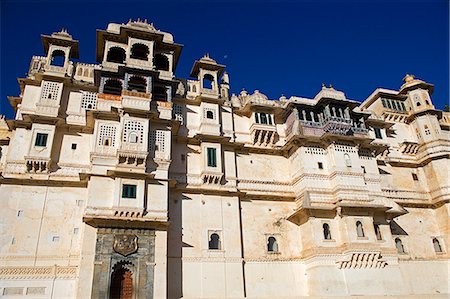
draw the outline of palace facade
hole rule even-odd
[[[449,199],[450,113],[435,109],[432,101],[433,85],[407,74],[399,90],[379,88],[361,103],[347,98],[342,91],[323,86],[314,98],[297,97],[270,99],[258,90],[229,95],[230,81],[225,67],[206,55],[194,63],[188,80],[174,76],[182,48],[169,33],[158,30],[146,21],[130,21],[125,24],[109,24],[106,30],[97,30],[96,64],[74,62],[79,56],[78,43],[66,30],[42,36],[45,56],[33,56],[26,77],[18,79],[21,95],[8,97],[17,114],[13,120],[0,119],[0,297],[14,298],[295,298],[305,296],[396,295],[446,296],[449,292]]]

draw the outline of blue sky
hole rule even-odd
[[[321,89],[321,83],[332,84],[336,89],[344,91],[348,98],[362,101],[378,87],[398,89],[406,73],[411,73],[428,82],[435,84],[435,91],[432,97],[436,106],[442,109],[449,99],[449,1],[316,1],[298,1],[280,2],[276,1],[218,2],[184,1],[170,2],[110,1],[93,2],[81,1],[14,1],[2,0],[1,4],[0,37],[0,94],[1,98],[0,113],[13,117],[13,113],[7,102],[7,95],[19,95],[19,90],[16,78],[25,76],[32,55],[44,55],[39,34],[49,34],[64,27],[80,42],[80,62],[95,62],[95,47],[96,29],[105,29],[109,22],[125,23],[130,19],[145,18],[154,23],[155,28],[173,33],[176,42],[184,45],[176,73],[177,77],[188,77],[193,61],[208,53],[220,63],[225,64],[230,75],[232,92],[238,93],[243,88],[249,91],[258,90],[277,100],[282,94],[288,97],[292,95],[312,97]]]

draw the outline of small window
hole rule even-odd
[[[105,137],[103,141],[103,146],[111,146],[111,141],[112,141],[111,137]]]
[[[366,174],[366,170],[365,166],[361,166],[361,167],[363,174]]]
[[[45,147],[47,143],[48,134],[41,133],[37,133],[35,142],[35,146]]]
[[[217,161],[216,152],[216,148],[207,148],[207,166],[210,167],[217,167]]]
[[[346,152],[344,155],[344,159],[346,166],[347,167],[351,167],[352,165],[350,157]]]
[[[206,112],[206,118],[209,119],[214,119],[214,115],[213,111],[209,110],[207,111]]]
[[[382,237],[380,228],[378,224],[374,224],[374,229],[376,236],[377,240],[382,240]]]
[[[17,217],[20,218],[23,216],[23,210],[19,210],[17,213]]]
[[[213,233],[210,235],[208,247],[211,250],[220,250],[221,248],[221,244],[219,235],[217,233]]]
[[[438,239],[437,238],[433,238],[432,243],[433,241],[433,246],[436,253],[442,253],[442,248]]]
[[[318,162],[318,167],[319,169],[323,169],[323,163],[322,162]]]
[[[79,228],[74,228],[73,230],[73,234],[75,234],[75,235],[79,233]]]
[[[395,240],[395,244],[397,249],[397,252],[400,254],[404,254],[405,252],[405,251],[404,247],[400,238],[396,238]]]
[[[359,221],[356,222],[357,237],[365,237],[365,236],[362,223]]]
[[[59,236],[53,236],[52,239],[53,242],[59,242],[60,238]]]
[[[158,70],[169,71],[169,60],[167,56],[162,54],[156,54],[154,57],[154,61],[155,69]]]
[[[270,252],[278,252],[278,246],[276,238],[272,236],[271,235],[268,239],[267,244],[267,251]]]
[[[414,181],[418,181],[418,175],[416,173],[412,173],[412,177]]]
[[[129,132],[128,141],[130,143],[138,143],[138,134],[135,132],[131,132],[130,134]]]
[[[379,128],[374,128],[375,136],[377,139],[382,139],[381,129]]]
[[[383,107],[386,108],[387,108],[386,100],[385,99],[381,99]]]
[[[431,133],[431,132],[428,126],[426,125],[425,124],[424,129],[426,135],[430,135]]]
[[[74,150],[77,148],[77,144],[76,143],[72,143],[71,145],[71,149]]]
[[[421,104],[420,102],[416,102],[416,106],[418,107],[422,105]]]
[[[136,198],[136,190],[137,186],[136,185],[124,184],[122,187],[122,198]]]
[[[426,105],[430,105],[429,101],[428,100],[424,101],[426,102]]]
[[[323,231],[324,239],[326,240],[330,240],[332,239],[330,229],[329,224],[325,223],[323,225]]]

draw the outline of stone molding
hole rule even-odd
[[[54,266],[28,267],[0,267],[0,279],[50,279],[54,278],[59,279],[73,279],[77,278],[78,272],[78,266]]]

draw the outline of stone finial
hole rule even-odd
[[[329,88],[333,88],[332,84],[329,84]]]
[[[322,89],[325,89],[326,88],[325,83],[322,83]]]
[[[403,79],[404,82],[407,83],[412,82],[415,78],[415,76],[411,74],[406,74],[404,78]]]

